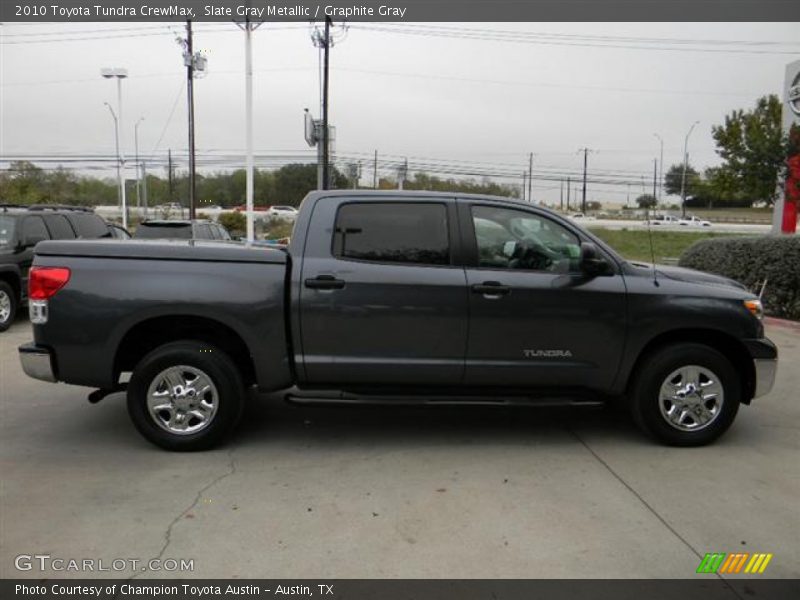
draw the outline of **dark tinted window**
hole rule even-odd
[[[22,229],[22,239],[25,240],[42,239],[46,240],[50,238],[49,234],[41,217],[37,216],[32,216],[24,219]]]
[[[71,222],[79,238],[85,238],[89,239],[103,237],[110,237],[110,233],[106,224],[101,218],[93,214],[76,212],[66,215],[67,219]]]
[[[17,221],[16,217],[11,216],[7,216],[0,214],[0,247],[5,246],[11,246],[14,239],[14,233]]]
[[[211,231],[211,227],[207,224],[203,223],[199,223],[195,225],[196,230],[195,233],[195,239],[214,239]]]
[[[62,215],[46,215],[43,217],[53,239],[75,239],[75,234],[67,219]]]
[[[220,225],[216,225],[216,228],[219,234],[221,240],[230,240],[232,239],[230,235],[226,229],[222,226]]]
[[[338,211],[334,235],[334,254],[339,257],[382,262],[445,265],[450,263],[446,207],[441,204],[403,203],[359,203],[342,205]]]
[[[136,230],[133,237],[139,239],[192,239],[192,228],[190,224],[184,223],[175,225],[167,224],[140,224]]]

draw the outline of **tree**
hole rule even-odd
[[[644,194],[637,197],[636,201],[640,208],[645,208],[647,209],[655,207],[657,203],[656,197],[651,194]]]
[[[723,168],[727,170],[727,176],[733,179],[741,194],[752,202],[763,201],[770,205],[774,203],[778,193],[778,182],[786,157],[786,144],[781,125],[781,102],[777,95],[769,95],[758,99],[754,108],[750,111],[736,110],[726,116],[724,124],[712,127],[712,134],[717,146],[717,152],[724,161]]]
[[[683,175],[683,164],[673,164],[664,176],[664,190],[669,195],[681,195]],[[687,196],[690,196],[700,180],[700,175],[691,165],[687,165],[686,174],[686,185],[685,190]]]

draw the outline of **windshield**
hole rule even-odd
[[[16,219],[12,217],[0,215],[0,247],[10,246],[13,242]]]
[[[161,225],[149,225],[141,224],[136,230],[133,237],[139,239],[192,239],[192,228],[190,224],[169,225],[165,224]]]

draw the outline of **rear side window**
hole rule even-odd
[[[216,229],[218,233],[219,237],[219,239],[226,240],[231,240],[231,236],[230,235],[225,228],[219,225],[216,225]]]
[[[83,238],[88,239],[104,237],[110,237],[110,232],[107,225],[101,218],[96,215],[87,213],[74,213],[65,216],[71,222],[79,238]]]
[[[195,239],[214,239],[209,224],[200,223],[195,225],[196,230]]]
[[[75,239],[75,233],[64,215],[46,215],[43,217],[53,239],[60,240],[71,239]]]
[[[336,257],[387,263],[402,263],[440,265],[450,265],[447,213],[445,204],[411,203],[356,203],[343,205],[338,209],[333,241],[333,252]]]
[[[50,236],[41,217],[37,216],[24,218],[22,228],[22,240],[31,240],[33,239],[44,240],[50,239]]]
[[[192,228],[190,224],[170,225],[147,225],[143,223],[138,226],[133,237],[139,239],[192,239]]]

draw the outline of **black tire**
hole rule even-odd
[[[230,435],[241,418],[245,397],[245,390],[239,370],[228,356],[216,348],[204,342],[185,340],[165,344],[148,353],[135,367],[128,386],[127,399],[128,412],[137,430],[149,441],[162,448],[173,451],[194,451],[208,449],[220,443]],[[216,410],[201,430],[191,433],[173,433],[158,423],[148,407],[148,389],[167,369],[177,366],[187,366],[202,373],[213,383]]]
[[[683,447],[700,446],[711,443],[724,433],[732,424],[738,411],[742,396],[741,382],[731,362],[722,354],[713,348],[697,343],[678,343],[664,346],[645,356],[637,365],[630,390],[629,403],[633,418],[641,429],[664,444]],[[668,417],[662,414],[660,394],[661,386],[674,371],[689,365],[697,365],[715,374],[722,388],[722,403],[708,423],[694,430],[686,430],[670,423]],[[688,422],[690,427],[693,416],[689,413]]]
[[[0,281],[0,306],[4,306],[6,298],[8,303],[8,309],[0,313],[0,332],[6,331],[14,321],[19,303],[19,298],[10,284],[5,281]]]

